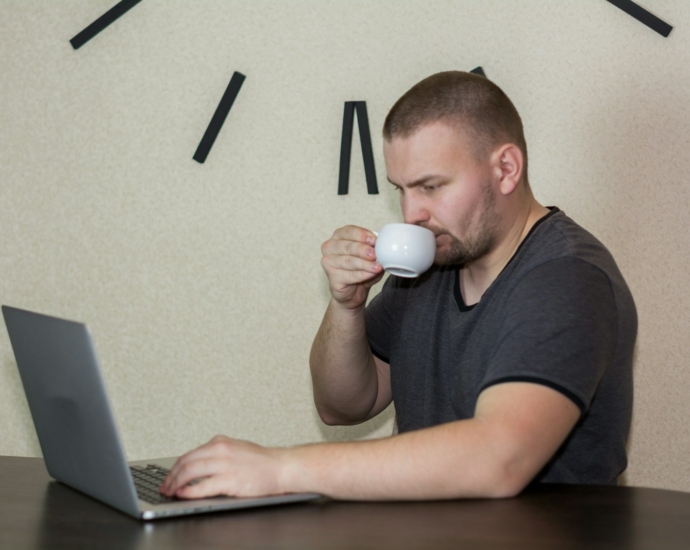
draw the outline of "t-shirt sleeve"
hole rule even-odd
[[[549,386],[571,399],[584,413],[588,408],[600,381],[612,360],[617,338],[617,316],[615,298],[608,278],[598,267],[578,258],[563,258],[550,261],[536,268],[522,278],[508,299],[497,345],[482,385],[482,390],[496,384],[513,381],[533,382]]]
[[[373,298],[367,306],[365,315],[367,335],[372,353],[386,363],[390,363],[391,350],[393,335],[398,334],[402,319],[402,315],[404,307],[404,293],[401,289],[400,281],[398,277],[389,276],[379,294]]]

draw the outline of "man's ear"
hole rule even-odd
[[[521,150],[515,145],[511,143],[507,143],[497,148],[492,155],[495,172],[500,181],[500,192],[504,195],[511,195],[519,185],[522,175],[524,163],[524,158]]]

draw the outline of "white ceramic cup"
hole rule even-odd
[[[377,262],[388,272],[399,277],[414,278],[428,270],[434,262],[436,251],[436,240],[433,232],[420,226],[402,223],[394,223],[383,226],[377,236],[375,250]]]

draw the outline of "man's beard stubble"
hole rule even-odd
[[[468,234],[463,241],[460,240],[445,229],[432,230],[437,235],[448,235],[451,240],[449,248],[444,251],[437,251],[434,263],[441,266],[452,265],[464,265],[477,260],[489,253],[496,243],[496,233],[499,226],[499,217],[495,210],[495,199],[491,187],[487,184],[484,189],[480,206],[482,211],[479,220],[478,225],[473,234]]]

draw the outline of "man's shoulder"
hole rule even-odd
[[[593,265],[607,272],[613,270],[614,274],[618,274],[617,266],[608,248],[596,237],[569,217],[561,210],[556,209],[534,229],[533,233],[529,236],[515,259],[523,270],[530,270],[552,261],[560,259],[577,259]]]
[[[591,282],[587,289],[598,281],[612,290],[616,303],[620,310],[627,313],[630,319],[635,319],[635,305],[628,286],[618,266],[608,248],[597,238],[570,218],[563,211],[557,211],[549,215],[530,236],[514,259],[509,286],[513,288],[527,281],[541,288],[545,286],[545,281],[555,280],[562,290],[578,287],[573,281],[578,280]]]

